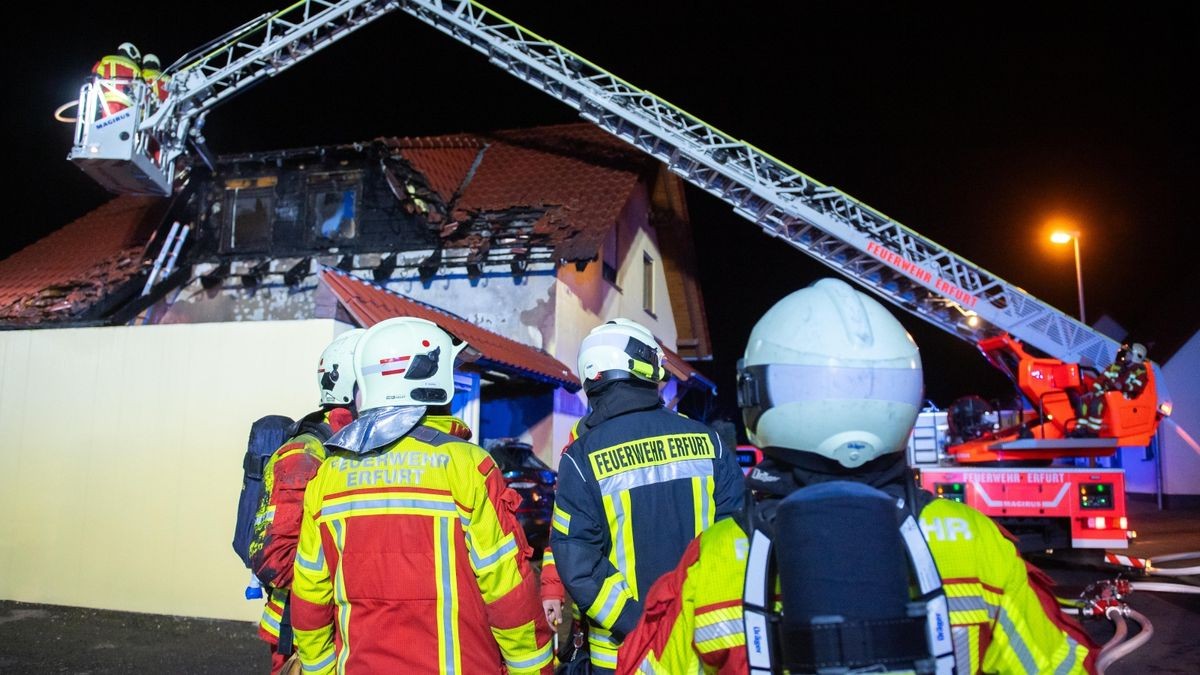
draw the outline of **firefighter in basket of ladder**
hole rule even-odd
[[[127,41],[118,46],[117,53],[104,56],[93,66],[94,86],[99,87],[100,114],[104,119],[132,106],[135,84],[142,79],[141,53],[136,46]]]
[[[823,279],[778,301],[753,328],[739,371],[738,398],[749,438],[767,457],[748,477],[749,495],[743,513],[714,525],[692,542],[679,565],[656,582],[646,599],[644,617],[620,648],[617,673],[810,673],[822,668],[868,671],[1057,673],[1090,673],[1097,648],[1082,629],[1058,610],[1047,576],[1024,563],[1010,539],[985,515],[957,501],[936,499],[916,486],[902,451],[923,400],[922,368],[917,347],[901,325],[881,304],[837,279]]]
[[[1106,405],[1105,394],[1110,391],[1120,391],[1126,399],[1136,398],[1146,386],[1147,378],[1146,360],[1147,350],[1141,343],[1122,344],[1114,361],[1092,381],[1090,389],[1081,397],[1079,414],[1073,436],[1082,437],[1094,437],[1100,434],[1102,427],[1102,421]]]

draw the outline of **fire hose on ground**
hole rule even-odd
[[[1135,586],[1128,580],[1119,577],[1113,580],[1102,580],[1089,585],[1081,594],[1078,601],[1059,600],[1061,604],[1077,608],[1082,619],[1103,616],[1114,624],[1114,635],[1103,645],[1096,662],[1097,672],[1103,675],[1109,666],[1142,646],[1153,637],[1153,626],[1147,617],[1128,606],[1126,599]],[[1130,637],[1127,620],[1132,620],[1140,629]]]
[[[1096,662],[1097,671],[1101,675],[1115,662],[1142,646],[1152,638],[1154,630],[1148,618],[1127,606],[1123,608],[1111,607],[1106,612],[1106,617],[1116,625],[1116,632],[1111,640],[1104,645]],[[1128,631],[1126,616],[1139,624],[1140,629],[1133,637],[1126,639]]]
[[[1108,667],[1147,643],[1154,635],[1153,625],[1146,616],[1128,606],[1125,599],[1134,591],[1200,594],[1200,586],[1183,583],[1167,583],[1155,581],[1135,581],[1119,576],[1115,579],[1099,581],[1089,585],[1080,595],[1078,600],[1059,599],[1060,604],[1076,608],[1082,618],[1096,618],[1102,615],[1114,624],[1114,635],[1103,646],[1096,662],[1097,671],[1103,675]],[[1200,559],[1200,552],[1186,552],[1160,556],[1150,559],[1141,559],[1114,553],[1105,554],[1107,562],[1128,568],[1137,574],[1146,576],[1183,577],[1200,575],[1200,566],[1163,568],[1158,565],[1165,562]],[[1138,631],[1130,636],[1129,620],[1138,625]]]

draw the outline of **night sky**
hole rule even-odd
[[[785,3],[729,3],[725,13],[701,13],[706,2],[485,2],[501,13],[730,134],[753,144],[826,184],[833,185],[1071,315],[1078,312],[1072,249],[1047,243],[1045,224],[1052,216],[1071,217],[1082,230],[1083,275],[1088,319],[1110,314],[1160,359],[1199,328],[1195,258],[1197,154],[1195,87],[1200,80],[1200,25],[1194,11],[1138,6],[944,5],[879,8],[869,3]],[[398,11],[212,112],[204,129],[213,152],[226,153],[368,140],[375,137],[481,131],[575,121],[574,111],[489,65],[482,56]],[[50,118],[56,106],[74,97],[95,59],[127,40],[167,62],[282,2],[155,3],[138,0],[119,9],[95,8],[86,16],[65,11],[20,29],[15,48],[35,66],[27,86],[10,89],[10,203],[17,217],[9,219],[0,255],[4,256],[102,203],[109,196],[66,160],[73,129]],[[734,363],[756,318],[779,298],[829,272],[823,265],[763,234],[716,199],[689,187],[689,202],[716,359],[699,367],[720,385],[722,405],[732,406]],[[910,315],[899,316],[923,349],[928,397],[943,406],[964,393],[1007,396],[1006,382],[972,347]]]

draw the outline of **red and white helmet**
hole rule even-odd
[[[353,363],[353,355],[356,344],[366,331],[362,329],[351,329],[337,336],[325,349],[322,353],[317,372],[317,376],[321,405],[350,405],[354,399],[355,373]]]
[[[361,395],[360,413],[379,407],[418,405],[442,405],[450,402],[454,393],[453,370],[456,356],[468,345],[464,342],[455,345],[452,337],[433,322],[413,317],[397,317],[380,322],[366,331],[359,341],[354,353],[354,371]]]

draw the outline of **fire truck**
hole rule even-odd
[[[944,411],[922,411],[908,443],[908,458],[923,487],[940,497],[965,502],[997,520],[1019,538],[1021,551],[1052,549],[1126,548],[1134,534],[1126,514],[1124,472],[1111,461],[1121,446],[1148,446],[1162,417],[1170,413],[1169,402],[1159,403],[1158,379],[1153,368],[1148,368],[1146,385],[1133,395],[1107,390],[1100,433],[1080,437],[1078,422],[1079,402],[1099,375],[1074,363],[1032,355],[1014,338],[1003,334],[983,339],[978,346],[987,359],[1015,383],[1026,405],[995,409],[978,397],[964,397]]]
[[[1156,363],[1150,365],[1155,384],[1132,403],[1111,400],[1103,439],[1067,438],[1070,399],[1088,385],[1086,372],[1113,362],[1118,343],[853,197],[724,132],[559,45],[470,0],[300,0],[279,11],[263,14],[181,56],[150,83],[97,77],[80,89],[73,145],[67,158],[111,192],[170,197],[188,183],[197,167],[215,167],[202,132],[208,113],[266,77],[273,77],[387,14],[404,13],[478,52],[493,65],[578,111],[581,117],[657,159],[682,178],[728,204],[738,215],[892,304],[980,348],[991,361],[1010,372],[1037,414],[1011,429],[917,453],[923,481],[948,498],[961,498],[993,515],[1035,519],[1068,517],[1073,546],[1120,546],[1127,540],[1121,472],[1092,466],[1046,466],[1109,457],[1121,443],[1144,441],[1170,406]],[[182,239],[165,235],[162,246],[178,249]],[[122,106],[107,105],[113,93],[119,93]]]

